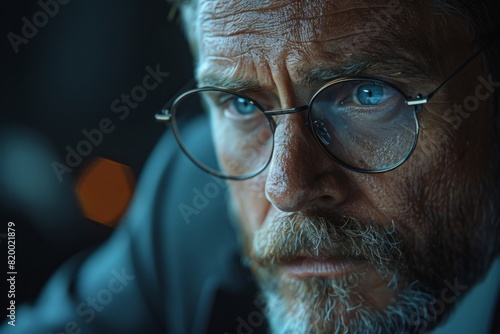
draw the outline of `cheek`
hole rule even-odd
[[[219,118],[212,116],[212,125],[217,156],[219,161],[220,166],[228,172],[236,175],[240,175],[252,172],[259,169],[266,164],[272,152],[272,133],[266,123],[258,127],[248,135],[242,137],[238,129],[232,124]],[[230,181],[229,184],[230,193],[236,210],[238,221],[247,237],[251,237],[256,230],[258,230],[267,216],[271,206],[265,195],[265,184],[268,174],[267,169],[259,174],[247,180],[239,181]]]
[[[451,166],[457,162],[462,155],[466,147],[466,142],[463,136],[457,131],[453,127],[450,123],[435,118],[439,116],[427,117],[420,122],[420,134],[417,146],[412,163],[421,165],[421,173],[428,171],[436,172],[436,170]]]
[[[453,191],[446,180],[448,171],[446,162],[453,160],[453,150],[448,137],[443,140],[440,130],[436,130],[431,133],[420,136],[416,149],[407,162],[396,169],[386,173],[370,175],[366,174],[353,174],[352,177],[364,200],[357,201],[355,209],[359,212],[370,213],[377,222],[389,227],[393,221],[400,232],[410,244],[421,247],[425,247],[432,233],[436,233],[436,226],[439,222],[435,221],[435,217],[429,217],[430,207],[434,212],[439,211],[447,213],[449,209],[449,196]],[[442,145],[429,144],[433,149],[425,150],[426,140],[431,140],[435,142],[442,139]],[[428,137],[432,134],[432,139]]]
[[[230,181],[230,187],[231,195],[234,200],[239,216],[239,222],[247,235],[251,235],[260,228],[269,212],[271,206],[265,195],[265,182],[267,173],[265,170],[264,172],[249,180],[241,181]]]

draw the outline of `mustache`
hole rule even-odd
[[[327,217],[320,216],[310,217],[294,213],[289,215],[279,217],[271,221],[255,233],[250,256],[252,262],[257,265],[266,267],[289,262],[301,257],[312,258],[342,258],[354,260],[363,260],[380,269],[405,270],[406,266],[404,246],[402,238],[395,228],[394,222],[388,227],[373,223],[367,224],[350,217],[339,216]]]

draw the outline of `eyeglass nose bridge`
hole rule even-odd
[[[326,149],[321,145],[328,145],[331,138],[329,133],[322,122],[319,123],[313,122],[309,119],[310,115],[308,115],[306,122],[307,126],[312,133],[315,138],[317,143],[324,149]],[[276,116],[292,114],[298,113],[310,109],[310,105],[305,105],[293,108],[279,109],[274,110],[264,111],[264,113],[268,119],[272,122],[274,126],[272,131],[275,132],[276,123],[272,116]],[[317,134],[313,127],[313,123],[320,131]]]
[[[263,113],[267,116],[273,116],[284,115],[302,112],[303,111],[309,109],[309,105],[305,105],[303,106],[296,107],[294,108],[278,109],[274,110],[266,111]]]
[[[306,110],[310,109],[310,105],[305,105],[293,108],[278,109],[266,111],[264,111],[264,114],[272,124],[273,126],[272,128],[273,134],[275,130],[277,125],[275,120],[271,117],[276,116],[278,116],[292,114],[298,113]],[[306,122],[307,127],[314,133],[314,132],[310,124],[309,119],[307,119]]]

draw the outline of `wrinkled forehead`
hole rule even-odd
[[[339,59],[356,57],[362,54],[380,58],[391,49],[398,49],[410,58],[419,58],[418,48],[425,48],[425,38],[418,38],[418,21],[422,25],[423,14],[410,6],[408,1],[400,0],[319,0],[315,1],[295,0],[279,1],[275,0],[257,1],[252,0],[226,1],[200,0],[198,10],[198,58],[201,62],[197,72],[214,71],[219,67],[237,67],[246,64],[255,68],[284,64],[290,69],[305,67],[304,61],[312,62],[331,58],[333,54]],[[297,62],[303,65],[294,66]]]
[[[245,44],[244,36],[253,35],[261,36],[255,42],[266,43],[273,42],[279,45],[285,43],[311,43],[326,42],[334,39],[340,41],[346,37],[360,31],[371,32],[375,30],[390,32],[401,28],[409,23],[404,21],[404,13],[403,0],[356,0],[352,1],[340,0],[318,0],[314,1],[296,0],[279,1],[275,0],[262,1],[246,0],[215,1],[211,0],[201,0],[199,10],[200,30],[204,38],[225,37],[239,40],[243,43],[240,48],[259,45]],[[281,35],[286,35],[285,39],[280,39]],[[208,41],[203,41],[213,48]],[[223,45],[218,48],[224,50]]]

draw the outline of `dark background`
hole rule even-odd
[[[0,227],[1,268],[5,268],[7,260],[7,223],[12,220],[16,225],[16,303],[33,300],[48,277],[62,262],[76,252],[100,244],[113,232],[112,228],[85,217],[74,187],[78,179],[98,156],[125,165],[131,171],[133,187],[150,152],[158,139],[166,130],[165,126],[154,121],[154,114],[191,79],[192,67],[190,56],[179,25],[175,19],[169,19],[170,5],[164,0],[123,0],[119,1],[75,0],[59,5],[58,12],[46,22],[26,44],[19,44],[17,54],[9,40],[9,32],[23,37],[23,17],[33,24],[33,16],[43,10],[38,1],[4,1],[1,11],[2,54],[1,71],[0,138]],[[110,118],[115,126],[113,133],[104,134],[102,142],[94,148],[71,173],[64,173],[61,183],[51,165],[55,160],[64,163],[68,145],[73,148],[84,138],[82,131],[96,129],[103,118]],[[155,70],[158,63],[161,71],[170,75],[122,120],[111,109],[112,102],[142,83],[148,65]],[[2,288],[2,300],[8,290]],[[56,0],[41,0],[48,4]]]

